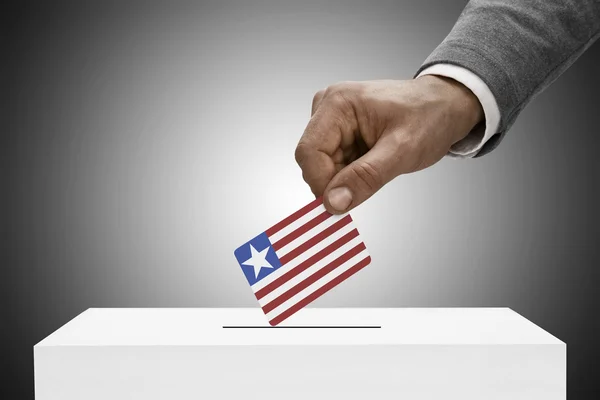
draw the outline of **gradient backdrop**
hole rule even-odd
[[[15,399],[33,398],[33,345],[89,307],[257,307],[256,301],[232,254],[236,247],[312,199],[294,159],[294,148],[309,118],[313,93],[339,80],[410,79],[420,64],[449,31],[467,1],[272,1],[215,1],[146,3],[134,2],[22,5],[4,11],[1,138],[2,142],[0,202],[2,212],[1,275],[2,390]],[[600,283],[599,181],[600,47],[595,44],[561,79],[529,105],[499,148],[490,155],[471,161],[444,160],[428,170],[401,177],[352,213],[374,260],[369,267],[313,304],[322,307],[472,307],[505,306],[513,309],[568,343],[568,398],[579,398],[597,382],[599,353],[598,290]]]

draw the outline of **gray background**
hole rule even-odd
[[[232,250],[313,198],[293,158],[295,145],[308,120],[313,92],[341,80],[407,79],[450,30],[466,1],[394,1],[350,2],[281,1],[128,3],[19,5],[4,15],[3,51],[2,140],[0,203],[2,212],[1,319],[3,383],[0,389],[20,398],[33,397],[33,345],[88,307],[257,307],[256,302],[234,259]],[[597,377],[598,337],[597,289],[600,283],[598,193],[599,163],[596,157],[600,116],[598,105],[600,48],[596,44],[558,81],[527,108],[499,148],[490,155],[471,161],[444,160],[430,169],[398,178],[352,214],[374,260],[366,269],[312,305],[357,307],[508,306],[568,343],[569,398],[582,398]]]

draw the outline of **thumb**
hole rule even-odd
[[[400,174],[400,164],[399,147],[392,136],[384,136],[370,150],[361,157],[342,169],[334,176],[325,189],[323,198],[325,207],[330,213],[337,214],[348,212],[369,198],[386,184]]]

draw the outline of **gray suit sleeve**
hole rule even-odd
[[[600,36],[600,0],[470,0],[450,33],[426,60],[417,73],[434,64],[443,63],[457,65],[467,69],[479,76],[487,85],[495,97],[500,110],[501,120],[496,134],[489,139],[476,156],[487,154],[497,146],[527,103],[555,80]]]

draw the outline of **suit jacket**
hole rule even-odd
[[[527,103],[559,77],[600,35],[600,0],[470,0],[450,33],[426,60],[417,73],[432,65],[442,63],[457,65],[467,69],[479,76],[491,90],[499,107],[501,118],[497,133],[486,142],[475,157],[479,157],[492,151],[503,138]]]

